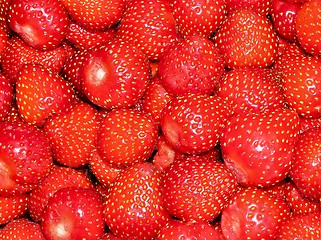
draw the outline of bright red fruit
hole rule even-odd
[[[0,223],[1,225],[6,224],[11,221],[20,217],[27,212],[27,208],[28,194],[16,194],[18,195],[10,196],[0,196]]]
[[[160,229],[169,220],[169,216],[163,207],[162,186],[162,174],[152,163],[138,163],[122,171],[111,185],[105,202],[105,220],[110,230],[118,237],[125,239],[151,239],[155,237]]]
[[[277,38],[271,23],[266,17],[250,9],[240,9],[242,10],[237,10],[228,15],[224,22],[220,26],[214,37],[214,41],[225,61],[227,67],[231,68],[240,67],[263,67],[270,66],[274,61],[277,55]]]
[[[44,211],[43,218],[41,222],[41,227],[44,234],[48,240],[69,239],[79,239],[96,240],[101,238],[104,232],[104,224],[103,203],[101,195],[97,193],[94,189],[83,188],[79,187],[67,187],[59,190],[50,198]]]
[[[271,0],[226,0],[227,12],[230,13],[236,10],[245,9],[249,9],[254,10],[259,13],[263,15],[266,15],[270,13],[271,5]]]
[[[133,106],[143,95],[147,85],[150,80],[150,70],[148,61],[144,54],[136,47],[128,43],[119,40],[115,40],[107,43],[100,47],[92,49],[87,55],[87,57],[83,65],[83,86],[83,91],[90,101],[101,107],[108,108],[119,108]]]
[[[164,208],[173,216],[184,221],[209,222],[219,216],[219,215],[223,208],[227,206],[228,201],[237,190],[237,182],[235,177],[225,165],[219,162],[214,161],[211,159],[203,158],[199,156],[190,156],[177,159],[164,171],[163,185],[164,197]]]
[[[281,109],[273,111],[269,111],[262,113],[241,113],[231,118],[226,127],[220,140],[223,160],[236,176],[238,180],[242,185],[249,186],[267,186],[272,185],[284,179],[290,171],[292,158],[296,142],[298,138],[300,129],[299,118],[296,112],[288,109]]]
[[[7,116],[13,102],[14,90],[13,84],[10,81],[4,74],[0,73],[0,120],[5,120]]]
[[[164,87],[171,95],[184,95],[192,93],[197,94],[211,94],[224,71],[224,62],[217,49],[209,39],[199,36],[191,36],[179,41],[175,42],[168,48],[160,59],[158,67],[159,76]]]
[[[229,205],[222,210],[221,226],[223,234],[226,239],[236,240],[243,239],[273,239],[275,236],[283,221],[287,220],[290,216],[290,210],[286,202],[267,192],[261,189],[255,188],[245,188],[237,192],[231,200]]]
[[[147,161],[152,154],[157,143],[158,133],[157,127],[151,119],[147,115],[136,110],[126,109],[114,109],[104,117],[99,128],[97,149],[103,160],[115,167],[127,167],[137,162]]]

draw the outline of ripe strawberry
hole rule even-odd
[[[292,161],[293,161],[290,176],[293,181],[296,185],[303,196],[316,200],[321,199],[321,180],[319,176],[321,173],[321,164],[320,160],[321,148],[320,146],[321,142],[320,133],[321,135],[321,128],[311,128],[301,134],[295,149]]]
[[[230,115],[231,114],[227,105],[219,96],[198,95],[190,94],[192,95],[178,97],[169,102],[163,110],[161,120],[161,129],[167,141],[174,149],[183,153],[192,154],[197,154],[208,151],[217,144],[223,127],[225,122]]]
[[[107,232],[106,234],[105,232],[101,239],[102,240],[122,240],[116,236],[112,233],[111,232]]]
[[[9,35],[6,28],[4,24],[1,24],[1,18],[0,20],[0,59],[1,61],[1,57],[3,53],[3,52],[9,41]]]
[[[0,223],[1,225],[9,223],[11,221],[20,217],[25,213],[27,212],[27,208],[28,194],[18,194],[20,195],[10,196],[0,196]]]
[[[184,221],[208,222],[219,216],[220,213],[227,204],[228,200],[233,196],[237,189],[237,183],[235,177],[223,163],[217,162],[210,159],[204,158],[197,156],[191,156],[189,157],[184,157],[174,160],[172,164],[165,170],[163,182],[164,200],[164,206],[169,213],[173,216]]]
[[[311,0],[304,3],[301,7],[297,14],[295,21],[295,28],[298,41],[300,44],[307,52],[311,54],[321,56],[321,44],[319,40],[321,37],[321,22],[319,17],[321,13],[321,2],[318,0]]]
[[[117,31],[116,38],[126,41],[136,46],[151,60],[158,60],[168,46],[177,39],[177,35],[175,23],[170,7],[169,2],[165,0],[130,0],[122,17]]]
[[[136,110],[126,109],[115,109],[108,113],[102,120],[100,127],[99,127],[97,148],[99,153],[103,160],[115,167],[121,167],[119,168],[127,167],[137,162],[147,161],[151,156],[157,143],[158,131],[157,127],[147,115]]]
[[[68,187],[57,190],[49,200],[47,206],[44,211],[43,218],[41,222],[41,227],[44,234],[47,239],[79,239],[96,240],[101,238],[104,232],[104,224],[103,203],[101,195],[99,194],[93,189],[78,187]]]
[[[249,187],[251,188],[244,188],[238,191],[231,200],[229,205],[222,210],[221,224],[222,232],[226,239],[236,240],[241,239],[273,239],[282,223],[290,217],[290,210],[286,202],[267,192],[261,189]]]
[[[31,221],[26,218],[20,218],[10,222],[1,229],[0,230],[0,239],[7,240],[15,239],[16,240],[46,240],[46,239],[42,232],[40,224]]]
[[[174,95],[185,95],[190,93],[197,94],[210,94],[213,92],[214,88],[224,71],[224,63],[217,49],[209,39],[199,36],[190,36],[185,39],[173,43],[164,53],[159,62],[159,68],[158,72],[164,88],[170,93]]]
[[[301,133],[311,128],[318,128],[320,127],[321,129],[321,118],[308,118],[300,117],[300,123]]]
[[[83,66],[83,90],[88,99],[98,106],[106,108],[120,108],[133,106],[143,95],[147,85],[150,80],[150,73],[149,64],[145,56],[141,53],[137,47],[119,40],[111,41],[101,47],[92,49],[88,54]]]
[[[163,209],[162,186],[162,175],[152,163],[138,163],[131,166],[122,171],[111,185],[105,203],[105,220],[109,228],[117,237],[125,239],[151,239],[155,237],[160,229],[169,219],[169,214]]]
[[[11,182],[15,182],[19,184],[35,184],[43,180],[52,168],[53,162],[51,149],[48,141],[43,132],[34,126],[21,122],[0,122],[0,131],[3,135],[0,139],[0,163],[1,169],[0,174],[1,182],[0,193],[1,193],[13,190],[16,185]]]
[[[242,185],[249,186],[269,186],[281,181],[286,177],[290,170],[292,157],[300,129],[299,118],[296,112],[288,109],[280,109],[273,111],[268,111],[264,113],[240,113],[229,120],[220,140],[222,153],[224,161],[236,176],[238,180]]]
[[[47,118],[68,108],[72,103],[74,95],[72,88],[63,78],[58,75],[53,73],[43,66],[35,64],[26,64],[21,69],[16,84],[16,99],[19,112],[24,121],[38,125],[42,125]]]
[[[236,10],[245,9],[250,9],[255,11],[263,15],[267,15],[270,13],[271,5],[271,1],[273,0],[225,0],[226,2],[227,12],[230,13]]]
[[[225,61],[227,67],[231,68],[240,67],[266,67],[271,65],[274,61],[277,55],[277,38],[270,21],[264,16],[252,10],[246,9],[240,9],[242,10],[237,10],[228,15],[224,22],[223,22],[214,36],[214,41]]]
[[[60,1],[54,0],[12,0],[8,13],[8,21],[10,26],[26,43],[35,48],[42,50],[50,50],[57,47],[65,40],[69,21],[68,13]]]
[[[37,222],[42,220],[43,212],[51,196],[58,190],[67,187],[79,187],[90,188],[94,189],[93,183],[90,181],[89,177],[82,172],[74,169],[65,167],[55,166],[50,173],[41,183],[37,185],[37,187],[32,190],[29,197],[28,206],[29,213],[32,219]]]
[[[184,37],[195,35],[200,35],[206,37],[210,37],[211,34],[216,31],[223,21],[225,17],[226,13],[226,5],[225,0],[214,1],[198,0],[170,0],[171,7],[176,24],[177,24],[179,33]]]
[[[285,103],[283,95],[271,69],[263,68],[250,68],[247,67],[243,68],[239,68],[233,69],[224,73],[217,87],[216,94],[230,104],[235,113],[248,112],[263,112],[263,111],[276,109],[284,107]]]
[[[18,76],[19,71],[23,65],[28,64],[40,64],[46,67],[52,71],[56,73],[60,73],[63,68],[65,62],[67,58],[66,50],[62,46],[51,50],[42,51],[29,46],[18,37],[14,35],[8,42],[7,46],[3,51],[1,62],[2,69],[4,74],[14,83]]]
[[[275,238],[277,240],[282,240],[305,239],[309,239],[314,240],[321,239],[321,217],[320,212],[316,212],[318,213],[301,214],[297,215],[293,215],[287,220],[282,223]]]
[[[1,121],[5,120],[7,116],[13,102],[14,90],[13,84],[10,81],[4,74],[0,73],[0,119]]]
[[[318,57],[304,56],[300,54],[287,59],[283,62],[283,66],[281,76],[281,85],[286,101],[291,108],[295,109],[298,114],[304,117],[311,118],[317,118],[321,116],[321,104],[319,100],[321,97],[321,73],[319,70],[321,67],[321,59]]]

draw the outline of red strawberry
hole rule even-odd
[[[273,74],[272,70],[265,68],[237,68],[226,72],[219,81],[216,94],[230,104],[235,113],[248,112],[263,112],[263,111],[276,109],[284,107],[285,103],[282,92]]]
[[[163,182],[164,194],[164,206],[169,213],[173,216],[184,221],[208,222],[219,216],[220,213],[227,204],[229,200],[237,190],[237,183],[235,177],[223,163],[217,162],[210,159],[204,158],[197,156],[192,156],[188,157],[182,157],[173,161],[173,163],[165,170]]]
[[[296,112],[288,109],[281,109],[273,111],[268,111],[264,113],[241,113],[231,118],[226,127],[220,140],[222,153],[224,161],[236,176],[238,180],[242,185],[249,186],[269,186],[281,181],[286,177],[290,170],[292,157],[300,129],[299,118]]]
[[[150,73],[149,64],[145,56],[140,52],[138,48],[128,43],[117,40],[108,43],[98,48],[92,49],[88,54],[83,66],[83,90],[88,99],[98,106],[106,108],[119,108],[133,106],[143,95],[150,78]]]
[[[121,238],[119,238],[112,233],[111,232],[107,232],[106,234],[105,232],[101,239],[102,240],[121,240]]]
[[[220,25],[223,21],[225,17],[226,13],[226,5],[225,0],[214,1],[198,0],[170,0],[170,2],[174,18],[178,27],[179,33],[184,37],[195,35],[200,35],[205,37],[209,37]]]
[[[14,90],[13,85],[7,77],[1,73],[0,74],[0,120],[5,120],[11,107],[13,102]]]
[[[209,150],[217,144],[223,127],[226,120],[231,114],[225,102],[220,97],[204,95],[192,95],[178,97],[169,102],[163,110],[161,120],[161,128],[166,140],[175,150],[189,154],[198,154]]]
[[[9,35],[6,28],[4,24],[1,24],[2,20],[0,18],[0,59],[1,61],[1,57],[3,53],[3,52],[9,41]]]
[[[110,230],[118,237],[125,239],[151,239],[155,237],[160,229],[169,219],[168,213],[163,209],[162,186],[162,175],[152,163],[138,163],[122,171],[109,188],[109,192],[106,198],[105,205],[105,220]]]
[[[245,9],[250,9],[262,14],[262,15],[266,15],[270,13],[271,5],[271,1],[273,0],[225,0],[226,2],[227,9],[228,13],[230,13],[236,10]]]
[[[313,213],[305,214],[293,215],[287,220],[282,223],[279,229],[275,239],[278,240],[282,240],[305,239],[314,240],[321,239],[321,216],[320,212],[316,212],[318,213]]]
[[[319,39],[321,38],[321,22],[319,17],[321,13],[321,2],[318,0],[311,0],[304,3],[301,7],[297,14],[295,21],[295,28],[298,41],[303,48],[310,54],[321,56],[321,44]]]
[[[190,36],[183,40],[175,42],[168,48],[160,59],[158,67],[159,67],[158,73],[165,89],[170,93],[174,95],[185,95],[189,93],[198,94],[210,94],[213,92],[214,88],[224,71],[224,63],[217,49],[209,39],[199,36]]]
[[[49,200],[47,206],[44,211],[43,218],[41,222],[42,231],[47,239],[79,239],[96,240],[101,238],[104,232],[104,223],[103,204],[102,197],[95,190],[81,187],[68,187],[57,190]]]
[[[311,128],[318,128],[320,127],[321,129],[321,117],[319,118],[308,118],[300,117],[300,121],[301,133]]]
[[[4,73],[12,82],[15,82],[18,76],[19,71],[23,65],[28,64],[40,64],[46,67],[52,71],[56,73],[60,73],[63,68],[65,62],[67,58],[67,54],[65,48],[61,46],[51,50],[42,51],[29,46],[25,43],[19,38],[14,36],[9,40],[5,49],[4,49],[1,61],[1,65]]]
[[[26,43],[35,48],[42,50],[49,50],[57,47],[65,40],[69,22],[68,13],[60,1],[54,0],[12,0],[8,13],[8,21],[10,26]]]
[[[100,126],[98,136],[98,151],[103,160],[115,167],[127,167],[137,162],[147,161],[151,156],[157,143],[158,129],[151,119],[146,115],[136,110],[126,109],[114,109],[103,118]]]
[[[96,29],[100,30],[105,29],[114,25],[121,19],[125,6],[125,0],[94,0],[90,1],[86,0],[61,0],[65,7],[68,11],[72,19],[82,26],[89,29]]]
[[[267,192],[261,189],[255,188],[245,188],[237,192],[231,200],[229,205],[222,210],[221,225],[223,234],[226,239],[236,240],[243,239],[273,239],[282,223],[290,217],[290,210],[286,202]]]
[[[38,125],[42,125],[46,119],[54,114],[66,109],[72,104],[74,94],[70,85],[63,78],[58,75],[53,73],[43,66],[34,64],[27,64],[22,67],[16,83],[16,99],[19,112],[24,121]]]
[[[46,240],[46,239],[42,232],[40,224],[31,221],[26,218],[20,218],[10,222],[1,229],[0,230],[0,239],[7,240],[15,239],[16,240]]]
[[[214,36],[214,41],[225,61],[227,67],[231,68],[248,66],[249,67],[263,67],[270,66],[274,61],[277,55],[277,38],[270,21],[264,16],[252,10],[246,9],[240,9],[242,10],[237,10],[228,15],[226,19],[222,24]]]
[[[43,180],[52,168],[53,162],[51,149],[48,141],[43,132],[34,126],[25,123],[13,122],[0,122],[0,131],[2,135],[0,139],[0,150],[1,182],[0,193],[10,192],[16,186],[11,182],[15,182],[19,184],[35,184]]]
[[[295,109],[298,114],[304,117],[315,118],[321,117],[321,104],[319,100],[321,97],[321,73],[319,70],[321,67],[321,58],[318,57],[304,56],[302,54],[298,54],[295,56],[289,57],[283,62],[283,66],[281,71],[281,86],[286,100],[288,104],[291,108]]]
[[[6,224],[11,221],[20,217],[25,213],[27,212],[27,208],[28,194],[19,194],[21,195],[9,196],[0,196],[0,224]]]
[[[84,173],[74,169],[70,168],[55,166],[48,176],[35,188],[31,192],[29,197],[28,206],[29,213],[32,219],[37,222],[42,220],[43,212],[47,204],[49,199],[56,191],[65,187],[81,187],[90,188],[94,189],[93,183],[90,180]]]
[[[140,48],[140,49],[150,60],[158,60],[166,48],[177,39],[177,36],[175,22],[169,4],[168,0],[130,0],[120,22],[116,36],[118,38],[128,42]]]
[[[321,128],[311,128],[301,134],[298,142],[295,149],[292,161],[293,161],[291,170],[290,175],[291,178],[298,188],[302,195],[312,199],[317,200],[321,199],[321,180],[319,176],[321,173],[321,161],[320,163],[321,150],[320,143],[321,145],[321,140],[320,136],[321,132]]]
[[[95,148],[97,139],[99,123],[99,118],[98,111],[92,106],[87,103],[81,102],[76,104],[69,110],[60,114],[57,114],[47,120],[44,125],[44,131],[52,147],[55,160],[61,164],[71,167],[77,168],[86,164],[89,163],[90,155],[93,149]]]

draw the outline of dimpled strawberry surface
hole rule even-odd
[[[106,240],[110,239],[131,240],[259,240],[264,239],[317,240],[321,237],[321,0],[28,0],[0,0],[0,240]]]

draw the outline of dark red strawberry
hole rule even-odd
[[[212,1],[200,0],[170,0],[170,2],[174,18],[177,25],[179,33],[184,37],[195,35],[199,35],[203,36],[207,38],[211,36],[212,33],[216,31],[225,18],[226,12],[226,5],[225,0]]]
[[[175,150],[189,154],[197,154],[208,151],[217,144],[223,127],[226,120],[231,114],[227,105],[219,96],[198,95],[190,94],[192,95],[178,97],[169,102],[163,110],[161,120],[161,128],[166,140]]]
[[[69,23],[68,13],[61,2],[56,0],[12,0],[8,13],[8,21],[10,26],[26,43],[35,48],[42,50],[49,50],[57,47],[65,40]]]
[[[242,185],[249,186],[269,186],[283,180],[289,172],[291,167],[291,162],[296,142],[298,138],[300,129],[299,118],[296,112],[288,109],[281,109],[273,111],[268,111],[264,113],[241,113],[231,118],[226,127],[220,140],[222,153],[224,161],[236,176],[238,180]]]
[[[271,5],[271,1],[273,0],[226,0],[227,12],[230,13],[236,10],[245,9],[249,9],[254,10],[259,13],[263,15],[267,15],[270,13]]]
[[[11,108],[13,101],[14,93],[14,89],[13,85],[7,77],[1,73],[0,74],[0,120],[5,120]]]
[[[143,95],[150,80],[150,72],[149,63],[144,54],[141,53],[137,47],[119,40],[108,42],[108,43],[98,48],[92,49],[88,54],[83,66],[83,91],[90,101],[101,107],[108,108],[120,108],[133,106]]]
[[[79,239],[96,240],[101,238],[104,232],[104,226],[103,201],[101,195],[99,194],[93,189],[78,187],[68,187],[57,190],[49,200],[47,205],[44,211],[43,218],[41,222],[41,227],[44,234],[47,239]]]
[[[242,10],[237,10],[228,15],[225,21],[223,22],[214,36],[214,41],[225,61],[227,67],[231,68],[248,66],[249,67],[263,67],[270,66],[274,61],[277,55],[277,38],[271,22],[264,16],[250,9],[240,9]]]
[[[221,224],[222,232],[226,239],[236,240],[243,239],[273,239],[281,225],[283,221],[289,219],[290,215],[290,209],[285,201],[280,199],[273,195],[261,189],[255,188],[245,188],[237,192],[231,200],[229,205],[222,210]]]
[[[109,188],[109,192],[106,198],[105,205],[105,220],[110,230],[118,237],[124,239],[151,239],[155,237],[163,225],[169,220],[169,216],[163,207],[162,186],[162,174],[152,163],[138,163],[122,171]]]
[[[27,64],[22,67],[16,83],[16,99],[19,112],[24,121],[38,125],[42,125],[47,118],[66,109],[72,104],[74,97],[74,93],[71,85],[60,76],[53,73],[43,66],[35,64]]]
[[[0,223],[1,225],[9,223],[11,221],[20,217],[27,212],[27,208],[28,194],[17,194],[19,195],[11,196],[0,196]]]
[[[169,213],[173,216],[184,221],[208,222],[218,217],[223,208],[227,205],[228,201],[237,190],[237,183],[235,177],[223,163],[217,162],[210,159],[204,158],[197,156],[192,156],[188,157],[182,157],[173,161],[173,163],[165,170],[163,182],[164,200],[164,206]]]
[[[163,85],[166,90],[173,95],[185,95],[190,93],[197,94],[210,94],[213,92],[214,88],[224,71],[224,63],[217,49],[209,39],[199,36],[191,36],[179,41],[175,42],[168,48],[160,59],[158,67],[159,67],[158,72]]]
[[[118,38],[131,43],[136,46],[151,60],[158,60],[166,48],[177,39],[176,25],[168,1],[160,0],[132,0],[128,2],[126,10],[123,15],[120,22],[116,36]]]
[[[158,133],[157,127],[151,119],[147,115],[136,110],[128,109],[114,109],[103,118],[99,129],[97,149],[103,160],[115,167],[127,167],[137,162],[147,161],[151,156],[157,143]]]

